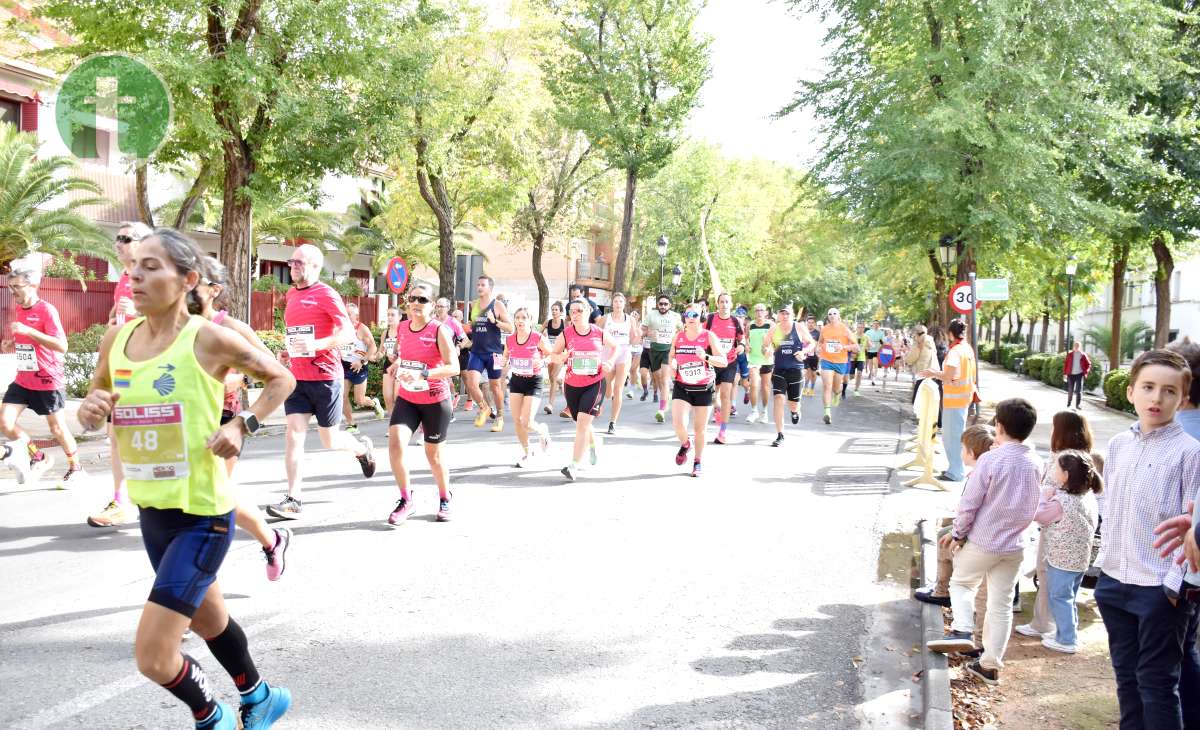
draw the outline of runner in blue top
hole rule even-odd
[[[799,409],[805,364],[804,360],[814,349],[814,341],[808,329],[796,323],[790,305],[779,308],[777,320],[764,339],[768,352],[773,354],[772,387],[775,402],[774,413],[777,436],[771,445],[777,447],[783,443],[783,414],[786,400],[791,412],[792,425],[799,423],[800,414]]]
[[[477,428],[482,427],[490,415],[496,419],[490,431],[499,432],[503,427],[502,359],[504,350],[503,335],[511,334],[514,329],[507,308],[503,302],[493,296],[494,279],[484,274],[477,279],[478,300],[471,306],[471,346],[466,375],[466,381],[470,397],[478,404],[480,409],[474,423]],[[488,385],[492,398],[489,406],[480,387],[480,379],[484,374],[489,380]]]

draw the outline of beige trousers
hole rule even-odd
[[[986,616],[983,633],[983,654],[979,663],[986,669],[1001,669],[1012,626],[1012,606],[1013,596],[1023,555],[1022,551],[1000,554],[985,552],[968,541],[954,557],[954,569],[949,586],[953,615],[952,630],[973,633],[975,628],[973,605],[981,585],[986,584],[988,593]]]

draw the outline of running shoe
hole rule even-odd
[[[759,414],[756,409],[752,409],[745,420],[749,424],[753,424],[757,423],[759,418]]]
[[[548,427],[544,424],[537,424],[537,430],[540,448],[543,454],[547,452],[550,446],[550,436]]]
[[[87,517],[87,522],[90,526],[99,528],[117,526],[124,524],[129,520],[123,506],[118,501],[112,500],[99,514]]]
[[[645,388],[643,388],[643,392],[639,400],[643,402],[647,400],[649,393],[649,391]]]
[[[267,505],[267,512],[271,515],[279,518],[291,520],[297,519],[301,516],[302,508],[302,503],[291,496],[287,496],[277,504]]]
[[[683,465],[691,448],[691,443],[689,439],[686,443],[680,446],[675,457],[675,461],[677,465]]]
[[[355,435],[359,433],[359,427],[355,424],[349,424],[344,429],[346,433],[350,434]]]
[[[576,472],[577,468],[574,464],[570,464],[561,468],[561,472],[568,481],[572,482],[576,481]]]
[[[464,411],[471,412],[476,407],[473,401],[468,399],[464,407]]]
[[[386,411],[377,398],[372,398],[371,401],[372,406],[377,418],[382,419],[386,416]]]
[[[489,430],[493,433],[498,433],[502,431],[504,426],[504,417],[499,417],[494,420],[493,424]]]
[[[606,433],[609,435],[615,435],[615,422],[610,421],[607,428]]]
[[[826,408],[824,412],[823,419],[824,424],[829,425],[832,423],[830,409]]]
[[[743,404],[746,405],[750,403],[750,396],[749,392],[745,392],[743,396]]]
[[[530,455],[527,451],[513,464],[514,468],[524,468],[530,459]]]
[[[694,461],[693,466],[691,473],[691,477],[699,477],[701,474],[701,463],[698,461]]]
[[[369,437],[364,437],[359,440],[365,446],[366,450],[363,454],[356,457],[361,467],[364,478],[372,478],[376,472],[376,463],[373,454],[373,443]]]
[[[283,575],[286,565],[286,555],[292,535],[291,529],[286,528],[273,528],[276,539],[275,545],[272,549],[262,548],[266,562],[266,572],[269,581],[276,581]]]
[[[730,416],[731,418],[737,415],[737,410],[735,405],[731,405],[730,412]]]
[[[69,488],[73,485],[77,485],[87,476],[82,467],[78,465],[72,465],[69,463],[66,473],[56,481],[55,488],[61,490],[65,490]]]
[[[713,444],[722,445],[726,445],[727,442],[724,429],[718,431],[718,433],[714,439]]]
[[[791,411],[790,416],[792,425],[797,425],[800,420],[800,413],[797,409],[797,411]]]
[[[290,691],[285,688],[267,685],[267,695],[265,699],[252,705],[244,704],[240,706],[241,724],[242,730],[267,730],[273,726],[275,722],[285,714],[292,704],[292,697]]]
[[[452,493],[448,493],[447,497],[440,499],[439,503],[439,507],[436,517],[436,522],[445,522],[450,521],[450,503],[453,496]]]
[[[665,420],[665,415],[663,410],[658,410],[655,415],[656,423],[663,423]]]
[[[635,397],[634,396],[633,393],[627,390],[624,393],[625,398],[631,400]]]
[[[396,525],[401,523],[410,517],[414,510],[411,500],[411,493],[409,498],[400,497],[396,503],[394,508],[389,515],[387,522],[390,525]]]
[[[1042,639],[1041,644],[1045,647],[1054,651],[1067,654],[1074,654],[1078,651],[1076,645],[1070,645],[1059,643],[1054,636],[1047,636]]]
[[[198,724],[196,727],[205,730],[238,730],[239,723],[237,717],[231,708],[226,704],[222,702],[217,702],[216,718],[208,720],[207,724],[202,725]]]
[[[474,426],[477,428],[481,428],[485,424],[489,417],[490,413],[490,409],[488,407],[480,405],[479,411],[474,421]]]
[[[570,419],[571,415],[568,408],[564,408],[559,414],[560,417]]]
[[[10,453],[2,459],[0,459],[0,463],[8,464],[15,472],[17,484],[23,484],[32,477],[30,465],[22,458],[11,453],[13,447],[4,446]]]
[[[782,433],[778,433],[776,437],[771,444],[772,447],[777,447],[781,446],[784,441],[784,436]]]
[[[542,410],[545,415],[552,415],[553,411],[550,405],[544,405]]]

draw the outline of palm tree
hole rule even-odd
[[[1149,349],[1153,340],[1154,328],[1141,320],[1123,323],[1120,331],[1121,356],[1123,360],[1132,359],[1138,351]],[[1087,328],[1084,332],[1085,341],[1089,341],[1098,351],[1098,356],[1106,359],[1112,343],[1112,332],[1111,328],[1094,325]],[[1119,363],[1112,366],[1118,367]]]
[[[38,144],[34,135],[20,132],[12,125],[0,123],[0,268],[14,259],[36,251],[54,254],[82,254],[116,260],[107,235],[100,227],[78,211],[82,207],[105,203],[96,184],[82,178],[64,174],[75,167],[71,158],[59,156],[37,159]],[[91,194],[50,208],[52,203],[78,191]]]

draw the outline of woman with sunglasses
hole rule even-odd
[[[551,360],[566,366],[564,393],[569,413],[577,424],[571,462],[560,471],[570,481],[574,481],[585,449],[590,451],[590,463],[594,466],[598,460],[598,438],[591,425],[601,411],[604,399],[604,378],[613,368],[612,360],[603,358],[604,353],[615,353],[618,349],[615,342],[600,327],[587,323],[592,309],[586,300],[576,299],[570,302],[568,309],[570,322],[552,350]]]
[[[531,431],[537,431],[541,453],[545,454],[549,447],[549,434],[547,426],[536,422],[537,408],[542,386],[542,377],[545,370],[545,359],[550,350],[545,337],[531,328],[531,317],[527,307],[519,307],[513,314],[515,330],[505,338],[504,362],[511,375],[509,382],[509,406],[514,419],[515,430],[523,453],[514,466],[519,469],[525,467],[531,457],[530,438]]]
[[[773,359],[771,377],[771,384],[774,397],[774,419],[778,435],[771,445],[776,448],[782,445],[784,438],[783,416],[786,402],[793,426],[800,421],[800,402],[805,370],[805,361],[815,350],[816,342],[807,327],[799,325],[794,319],[790,304],[779,308],[777,320],[765,338],[766,351]]]
[[[409,320],[398,328],[397,359],[390,368],[398,388],[390,421],[388,442],[389,460],[401,495],[386,521],[392,525],[399,525],[414,512],[409,473],[404,457],[409,439],[419,426],[423,429],[424,450],[439,493],[438,523],[450,520],[450,500],[448,469],[442,457],[441,444],[445,441],[452,415],[450,378],[459,374],[458,356],[451,329],[433,318],[433,300],[431,287],[419,282],[412,286],[407,298]]]
[[[395,398],[395,385],[390,366],[395,362],[396,356],[395,350],[397,342],[397,335],[400,322],[400,315],[398,307],[389,307],[386,312],[386,323],[381,339],[381,345],[377,354],[377,359],[382,359],[385,371],[382,377],[382,393],[385,407],[388,414],[392,410]]]
[[[551,305],[551,317],[543,324],[543,332],[549,349],[553,349],[558,339],[561,335],[565,327],[565,320],[563,314],[563,306],[560,302],[556,302]],[[548,368],[549,393],[542,412],[546,415],[552,415],[553,411],[556,392],[561,389],[562,371],[562,365],[550,361]],[[564,414],[569,416],[565,409]]]
[[[728,366],[727,352],[716,335],[702,325],[703,309],[700,303],[688,304],[683,316],[684,328],[675,335],[668,358],[674,377],[672,396],[672,423],[680,444],[675,460],[677,465],[683,465],[694,444],[687,431],[685,420],[689,410],[694,432],[695,456],[691,475],[699,478],[701,471],[701,459],[706,439],[706,429],[713,400],[716,375],[714,368],[724,368]]]

